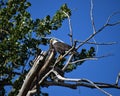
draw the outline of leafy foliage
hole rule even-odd
[[[26,10],[31,6],[30,2],[28,2],[25,0],[7,0],[9,1],[4,0],[0,0],[0,58],[0,78],[1,76],[0,83],[0,88],[1,92],[0,93],[1,95],[5,95],[5,86],[12,86],[13,88],[11,92],[10,91],[9,96],[16,96],[20,87],[22,87],[18,85],[21,85],[24,79],[26,74],[30,68],[29,65],[29,63],[31,56],[35,56],[38,48],[39,50],[39,45],[46,45],[47,43],[47,41],[41,37],[51,34],[51,30],[56,30],[62,26],[62,24],[63,20],[67,18],[63,12],[62,11],[68,12],[70,16],[71,14],[71,12],[65,3],[62,7],[61,5],[61,7],[52,18],[49,15],[42,19],[40,19],[32,20],[30,13]],[[44,93],[40,93],[43,94],[45,96],[47,96],[48,95]],[[37,34],[35,35],[33,37],[33,34]]]

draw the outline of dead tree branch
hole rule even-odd
[[[72,47],[73,45],[73,35],[71,22],[70,16],[64,11],[62,12],[68,17],[69,27],[70,33],[69,34]]]
[[[92,34],[85,40],[80,44],[78,45],[76,49],[78,49],[87,42],[91,39],[96,35],[102,31],[104,31],[102,30],[109,26],[113,26],[118,25],[120,24],[120,21],[118,21],[114,23],[109,23],[109,22],[112,17],[113,16],[117,14],[120,14],[120,12],[114,12],[113,14],[109,16],[106,22],[100,29],[96,30],[97,31]]]
[[[69,64],[73,64],[77,63],[88,60],[98,60],[98,58],[83,58],[85,59],[76,60],[78,61],[69,62]]]
[[[85,40],[80,44],[78,45],[76,49],[78,49],[87,42],[91,39],[96,35],[102,31],[104,29],[109,26],[111,26],[109,24],[105,24],[104,26],[99,29],[96,33],[94,33],[91,35]],[[120,22],[119,22],[112,24],[112,26],[119,24],[120,24]]]
[[[40,82],[38,81],[42,80],[43,77],[48,73],[49,69],[49,67],[52,61],[55,56],[55,50],[51,49],[53,50],[50,50],[48,55],[44,63],[42,64],[44,64],[40,70],[38,72],[38,80],[37,81]],[[32,86],[31,85],[31,90],[36,88],[36,83],[34,83],[35,81],[34,81]],[[40,85],[42,83],[41,81]],[[38,84],[39,84],[40,83],[38,83]]]
[[[33,95],[37,93],[37,87],[35,86],[31,89],[33,90],[28,91],[27,96],[29,96]],[[42,77],[40,81],[39,81],[37,85],[40,86],[40,85],[44,80],[47,76],[48,78],[48,74],[49,76],[52,71],[53,70],[51,70],[46,74],[44,74],[46,75]]]
[[[47,54],[47,52],[43,52],[43,50],[40,55],[38,57],[34,62],[34,65],[31,69],[27,75],[21,88],[18,94],[18,96],[26,96],[27,92],[28,92],[30,87],[32,83],[40,68],[43,63],[43,62],[40,61],[44,61],[45,57]]]
[[[106,24],[110,25],[108,24],[112,25],[109,23],[111,18],[115,15],[120,14],[120,11],[116,11],[118,12],[113,12],[108,18],[106,22]],[[115,25],[119,23],[120,21],[118,21],[116,22],[111,24]]]
[[[27,95],[25,96],[33,96],[36,92],[37,94],[37,89],[33,89],[35,90],[28,91]]]
[[[66,71],[65,70],[69,64],[72,58],[73,58],[73,54],[71,55],[70,56],[67,62],[63,68],[62,67],[62,71]]]
[[[91,0],[91,5],[90,14],[92,25],[93,29],[93,33],[96,33],[95,22],[94,22],[93,9],[94,5],[93,4],[93,0]]]
[[[90,84],[102,92],[108,96],[113,96],[111,94],[105,91],[99,87],[93,82],[91,80],[85,79],[77,79],[69,78],[65,78],[60,75],[55,71],[53,69],[53,72],[59,80],[61,80],[69,82],[86,82]]]
[[[73,89],[77,89],[78,86],[83,87],[84,87],[93,88],[91,89],[96,88],[94,86],[88,83],[83,82],[79,82],[74,84],[59,82],[47,81],[45,81],[44,84],[45,87],[52,86],[58,86],[65,87]],[[113,88],[120,89],[120,86],[117,86],[113,84],[104,83],[96,82],[92,82],[95,84],[99,87],[102,88]]]
[[[116,84],[114,84],[118,86],[120,80],[120,71],[116,79]]]
[[[110,45],[117,44],[117,42],[105,42],[107,43],[103,42],[105,43],[92,42],[87,42],[84,44],[88,44],[101,45]],[[77,42],[82,43],[84,42],[77,40]]]
[[[106,55],[100,56],[98,57],[86,58],[78,60],[71,62],[69,62],[69,64],[73,64],[78,63],[83,61],[92,60],[97,60],[101,58],[107,57],[112,55],[113,54],[108,54]]]
[[[94,20],[93,11],[94,6],[93,1],[94,0],[91,0],[91,5],[90,14],[92,26],[93,32],[93,34],[96,33],[96,29]],[[98,45],[96,45],[96,54],[98,51]],[[95,44],[96,42],[95,37],[93,37],[93,40]]]

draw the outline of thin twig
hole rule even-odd
[[[119,73],[116,80],[116,85],[118,86],[120,79],[120,71]]]
[[[113,13],[108,17],[108,18],[106,22],[106,24],[109,24],[110,20],[114,15],[119,14],[120,14],[120,11],[118,11]]]
[[[68,18],[69,25],[70,35],[69,33],[71,43],[73,47],[73,35],[71,22],[70,16],[64,11],[63,12]]]
[[[87,42],[84,44],[88,44],[101,45],[110,45],[117,44],[117,42],[111,42],[103,43],[91,42]],[[84,42],[82,41],[78,41],[77,39],[77,42],[82,43]]]
[[[110,26],[114,26],[118,24],[120,24],[120,21],[117,22],[109,24],[106,25]]]
[[[40,85],[47,76],[52,72],[53,72],[53,69],[52,69],[46,74],[44,74],[46,75],[42,77],[38,84]]]
[[[90,14],[92,25],[93,29],[93,33],[97,32],[96,31],[94,20],[93,13],[93,6],[94,8],[93,4],[93,0],[91,0],[91,5]]]
[[[73,58],[73,54],[71,55],[70,56],[64,67],[62,69],[64,72],[65,70],[69,64],[72,58]]]
[[[107,55],[100,56],[98,57],[86,58],[78,60],[71,62],[69,62],[69,64],[73,64],[78,63],[83,61],[92,60],[98,60],[98,59],[110,56],[113,56],[111,54],[107,54]]]
[[[99,87],[93,82],[90,80],[83,78],[85,79],[80,79],[66,78],[62,77],[59,73],[54,70],[53,71],[53,72],[59,80],[62,80],[70,82],[80,82],[80,83],[84,81],[85,82],[87,82],[91,84],[96,88],[105,94],[109,96],[113,96],[111,94],[105,91]]]
[[[96,33],[96,29],[94,20],[93,11],[94,6],[93,1],[94,0],[91,0],[91,4],[90,15],[92,24],[93,32],[94,33]],[[98,52],[98,45],[96,45],[96,55]],[[93,41],[96,43],[95,37],[93,37]]]
[[[88,60],[98,60],[98,58],[86,58],[78,60],[71,62],[69,62],[69,64],[73,64],[77,63]]]
[[[81,80],[86,81],[93,85],[93,86],[105,94],[109,96],[113,96],[112,95],[99,87],[93,82],[90,80],[84,78],[84,79]]]

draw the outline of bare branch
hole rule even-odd
[[[73,54],[71,55],[70,56],[67,62],[63,68],[62,69],[64,72],[65,70],[69,64],[72,58],[73,58]]]
[[[62,82],[58,82],[48,81],[44,81],[44,85],[48,87],[49,86],[58,86],[65,87],[73,89],[77,89],[77,85],[75,84],[66,83]],[[79,86],[79,85],[78,84],[78,86]],[[80,86],[81,86],[81,85],[80,84]]]
[[[113,13],[108,17],[108,18],[106,22],[106,24],[109,24],[110,20],[114,15],[119,14],[120,14],[120,11],[118,11]]]
[[[55,56],[55,50],[51,50],[53,49],[49,50],[49,53],[46,59],[45,58],[45,62],[43,62],[43,66],[42,67],[38,72],[38,81],[37,79],[38,83],[38,86],[40,86],[40,85],[47,75],[48,74],[49,76],[49,67],[52,61]],[[34,83],[35,81],[33,83],[33,85],[31,85],[31,89],[36,89],[36,85],[35,84],[37,83]]]
[[[17,96],[26,96],[26,94],[27,94],[34,79],[37,73],[40,68],[40,66],[43,62],[41,61],[44,61],[45,57],[47,54],[47,52],[43,52],[43,50],[40,55],[41,56],[37,56],[39,57],[35,60],[34,65],[31,69],[27,75],[21,88]]]
[[[117,42],[105,42],[107,43],[103,42],[105,43],[92,42],[87,42],[84,44],[88,44],[101,45],[110,45],[117,44]],[[77,42],[82,43],[84,42],[80,41],[76,40],[78,41]]]
[[[60,75],[55,71],[53,71],[53,72],[59,80],[63,80],[69,82],[84,82],[82,81],[90,83],[92,85],[99,90],[105,94],[109,96],[113,96],[99,87],[93,82],[87,79],[77,79],[69,78],[65,78]]]
[[[45,74],[44,78],[43,76],[42,78],[39,82],[38,84],[40,85],[47,76],[50,75],[51,72],[53,72],[53,69],[51,70],[46,74]]]
[[[92,25],[93,30],[93,34],[96,33],[95,23],[94,20],[93,11],[94,3],[93,5],[93,0],[91,0],[91,5],[90,14]],[[96,45],[96,55],[98,51],[98,45]],[[96,43],[95,37],[93,37],[93,41]]]
[[[107,55],[100,56],[98,57],[86,58],[78,60],[71,62],[69,62],[69,64],[73,64],[77,63],[88,60],[98,60],[98,59],[106,57],[111,56],[111,54],[107,54]]]
[[[28,91],[28,92],[26,96],[32,96],[37,93],[37,89],[33,89],[35,90]]]
[[[108,18],[105,24],[99,29],[91,35],[85,40],[80,44],[78,46],[76,49],[78,49],[87,42],[91,39],[96,35],[102,31],[104,29],[109,26],[114,26],[120,24],[120,21],[118,21],[114,23],[110,24],[109,22],[112,16],[114,16],[114,15],[119,13],[120,15],[120,12],[116,12],[114,13],[108,17]],[[91,2],[92,2],[92,1],[91,0]]]
[[[87,79],[82,79],[88,82],[94,86],[96,87],[94,88],[96,88],[105,94],[109,96],[113,96],[111,94],[105,91],[99,87],[93,82]]]
[[[84,82],[80,82],[73,84],[61,82],[45,81],[44,80],[44,85],[48,87],[49,86],[60,86],[69,88],[73,89],[77,89],[77,86],[81,86],[79,87],[83,86],[81,87],[95,88],[94,86],[88,83]],[[98,87],[103,88],[113,88],[120,89],[120,87],[115,85],[106,83],[102,83],[94,82],[94,85],[95,83]]]
[[[120,71],[116,79],[116,84],[118,87],[118,84],[120,80]]]
[[[71,22],[70,16],[64,11],[63,12],[68,18],[69,26],[70,32],[69,37],[70,35],[70,40],[73,47],[73,35]]]
[[[75,49],[78,49],[87,42],[91,39],[96,35],[102,31],[104,29],[109,26],[111,25],[108,24],[106,24],[97,31],[95,32],[97,33],[94,33],[87,38],[87,39],[82,42],[84,43],[79,44],[77,48]],[[120,24],[120,22],[116,23],[118,24],[112,24],[112,26],[119,24]]]
[[[110,26],[114,26],[120,24],[120,21],[117,22],[109,24],[106,25]]]
[[[93,0],[91,0],[91,5],[90,14],[92,25],[93,29],[93,33],[97,32],[96,31],[94,20],[93,13],[93,9],[94,5],[93,4]]]
[[[82,42],[84,43],[79,44],[76,49],[78,49],[88,41],[93,38],[96,34],[100,32],[101,31],[94,33],[87,38],[87,39]]]
[[[84,58],[86,59],[81,59],[76,61],[70,62],[69,63],[69,64],[73,64],[77,63],[88,60],[98,60],[98,58]]]

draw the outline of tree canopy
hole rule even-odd
[[[32,62],[31,62],[36,56],[41,49],[40,45],[48,46],[46,45],[49,44],[49,40],[45,38],[46,36],[50,35],[52,30],[58,30],[62,25],[63,21],[73,14],[70,12],[72,11],[68,8],[67,4],[63,4],[56,12],[53,16],[48,15],[42,19],[38,18],[34,20],[32,19],[31,14],[27,11],[28,9],[31,5],[31,3],[26,0],[0,0],[0,89],[0,93],[1,95],[5,95],[7,91],[6,88],[8,86],[12,86],[12,88],[8,94],[10,96],[16,96],[18,93],[22,85],[27,73],[28,73],[32,66]],[[81,49],[78,56],[74,58],[73,62],[74,61],[81,59],[87,58],[91,58],[95,56],[95,49],[96,48],[92,47],[89,50],[85,49]],[[80,65],[85,61],[81,61],[74,64],[69,64],[69,65],[65,71],[66,72],[70,72],[76,69],[78,65]],[[66,62],[66,58],[64,58],[60,63],[59,61],[58,67],[62,68],[64,65],[65,60]],[[48,94],[46,93],[41,92],[39,96],[48,96]],[[51,74],[48,78],[52,80],[52,76]]]
[[[4,1],[6,0],[1,0],[0,3],[0,58],[0,77],[1,75],[0,88],[2,93],[0,94],[5,94],[6,90],[5,91],[5,86],[12,86],[13,88],[10,93],[9,95],[12,96],[18,93],[18,89],[20,89],[22,83],[26,73],[27,73],[30,68],[29,66],[30,58],[31,56],[35,56],[36,52],[38,51],[39,47],[40,44],[45,45],[48,43],[46,40],[47,39],[41,38],[51,34],[51,30],[56,30],[62,26],[62,21],[68,17],[66,15],[62,13],[62,9],[63,10],[69,14],[70,15],[71,15],[71,11],[70,10],[67,6],[66,4],[62,5],[60,9],[57,11],[53,17],[50,17],[49,15],[42,19],[38,19],[34,20],[31,18],[31,14],[26,10],[31,6],[31,3],[26,1],[27,0],[12,0]]]

